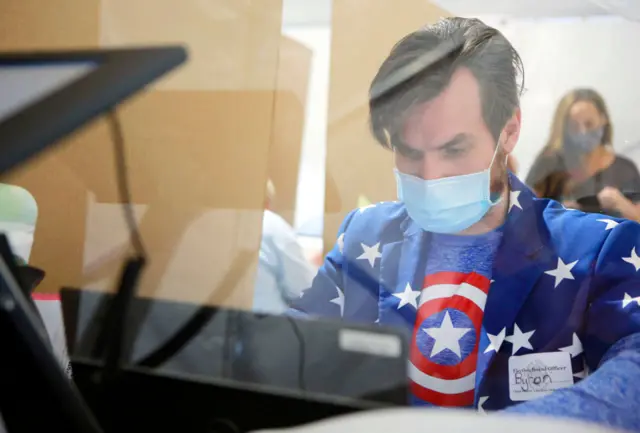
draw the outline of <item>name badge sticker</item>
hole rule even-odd
[[[509,358],[509,378],[510,400],[515,401],[527,401],[548,395],[556,390],[574,385],[573,373],[570,354],[566,352],[548,352],[531,354],[520,356],[513,356]]]

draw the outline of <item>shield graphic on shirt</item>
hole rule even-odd
[[[490,284],[490,279],[476,273],[439,272],[426,276],[422,290],[413,333],[410,361],[410,384],[413,395],[423,401],[439,406],[453,407],[472,406],[474,399],[475,375],[479,340],[484,309]]]

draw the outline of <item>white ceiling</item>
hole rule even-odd
[[[569,17],[582,17],[611,14],[621,15],[634,20],[640,19],[640,0],[430,0],[435,4],[456,15],[463,16],[481,16],[494,15],[519,18]],[[330,23],[332,0],[283,0],[283,25],[287,26],[304,25],[326,25]],[[397,1],[398,7],[402,6],[402,0],[369,0],[373,1]]]
[[[589,0],[481,0],[477,1],[471,0],[434,0],[433,3],[438,5],[443,8],[456,15],[466,16],[485,15],[497,15],[510,17],[527,18],[550,17],[585,16],[600,15],[606,12],[601,7]]]
[[[331,21],[331,10],[332,0],[283,0],[283,26],[308,25],[328,25]],[[382,0],[385,1],[395,1],[393,0]],[[369,0],[372,1],[380,1],[378,0]]]

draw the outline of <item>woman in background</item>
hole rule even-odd
[[[640,205],[635,204],[636,198],[640,199],[640,175],[634,163],[630,160],[614,153],[612,144],[613,130],[608,110],[602,96],[592,89],[576,89],[564,96],[557,107],[552,124],[548,142],[536,159],[527,177],[526,183],[541,197],[553,199],[563,203],[567,207],[589,211],[602,211],[610,215],[640,221]]]

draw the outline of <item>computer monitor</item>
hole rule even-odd
[[[185,61],[187,53],[181,46],[125,49],[25,53],[0,53],[0,175],[38,154],[84,124],[109,110],[156,79]]]

